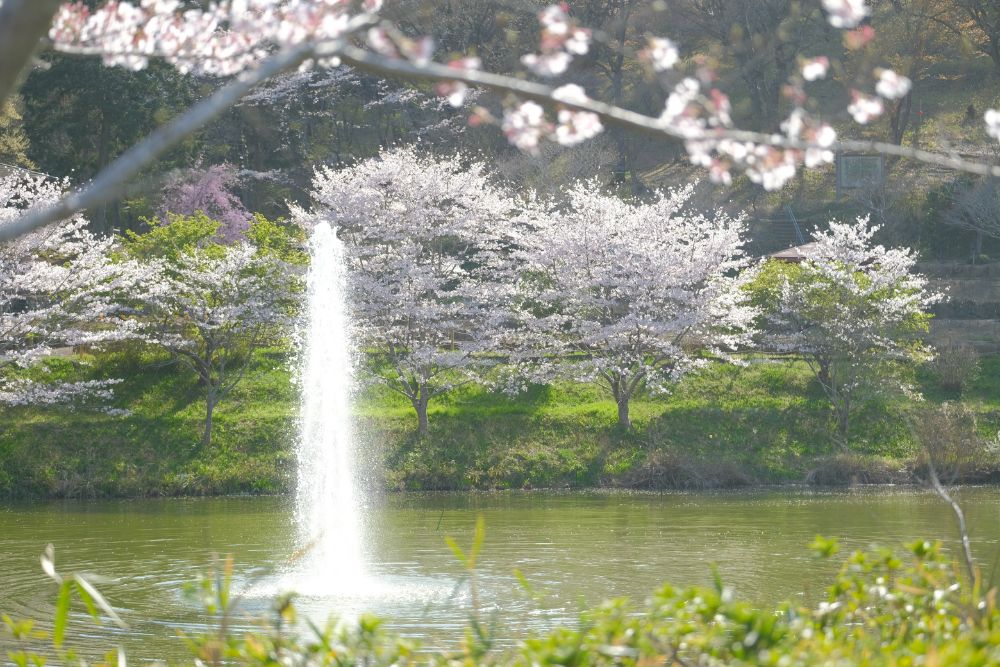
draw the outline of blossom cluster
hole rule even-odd
[[[650,36],[648,39],[648,47],[642,54],[645,59],[651,64],[655,71],[660,72],[672,69],[676,65],[680,58],[678,47],[673,41],[667,38]]]
[[[601,382],[622,406],[639,389],[666,392],[679,377],[705,362],[692,352],[692,343],[723,356],[749,342],[756,311],[742,300],[740,286],[753,275],[742,249],[746,230],[745,219],[718,212],[710,217],[687,210],[693,186],[658,193],[648,202],[632,202],[601,193],[597,183],[583,181],[566,192],[566,204],[539,203],[529,212],[528,232],[519,255],[521,274],[532,277],[521,284],[516,318],[520,326],[512,336],[535,380],[564,376]],[[556,361],[575,358],[571,365]]]
[[[828,19],[831,25],[837,28],[855,28],[870,14],[870,10],[866,5],[865,0],[823,0],[823,6],[828,15]]]
[[[729,99],[715,88],[707,96],[702,94],[700,81],[689,77],[676,87],[667,102],[667,109],[660,119],[682,129],[682,135],[688,137],[685,143],[691,163],[707,168],[712,181],[727,184],[731,182],[733,168],[740,169],[754,182],[769,190],[779,189],[796,175],[799,164],[811,168],[834,161],[832,148],[837,139],[836,131],[827,123],[816,120],[801,106],[795,107],[781,126],[784,139],[807,143],[807,148],[786,148],[750,141],[740,141],[728,138],[714,139],[710,130],[731,127]]]
[[[170,214],[192,215],[199,211],[220,222],[219,234],[225,241],[234,242],[243,237],[249,226],[251,215],[233,191],[239,180],[238,172],[229,164],[220,164],[203,168],[195,168],[173,179],[165,188],[160,207],[160,218],[166,222]]]
[[[994,138],[1000,140],[1000,110],[992,109],[988,109],[984,115],[984,119],[989,135]]]
[[[231,75],[254,66],[274,48],[335,39],[344,35],[350,24],[352,3],[346,0],[223,0],[198,7],[176,0],[142,0],[138,3],[111,0],[94,9],[84,2],[67,3],[61,7],[54,20],[49,36],[56,47],[69,52],[100,53],[106,64],[141,69],[147,66],[150,58],[163,58],[182,71],[221,76]],[[380,10],[381,0],[365,0],[364,11],[373,12]]]
[[[569,17],[567,4],[564,2],[557,5],[551,5],[543,9],[538,15],[542,28],[540,42],[540,53],[523,55],[521,61],[527,68],[539,76],[550,77],[560,75],[566,72],[575,55],[585,55],[589,49],[591,35],[590,30],[580,27]]]
[[[548,138],[560,144],[569,146],[574,145],[600,134],[604,130],[598,114],[591,112],[574,110],[567,107],[560,108],[557,115],[557,123],[549,122],[541,105],[530,100],[516,106],[505,109],[501,127],[508,140],[519,149],[536,154],[542,139]],[[575,84],[567,84],[556,89],[553,93],[553,100],[574,104],[585,103],[588,99],[583,88]]]
[[[931,350],[920,341],[926,328],[928,308],[944,296],[929,289],[926,278],[915,272],[916,254],[908,249],[885,247],[873,241],[879,228],[869,224],[865,217],[851,223],[832,222],[827,230],[814,234],[814,242],[802,248],[803,261],[797,268],[781,276],[770,309],[765,313],[771,346],[780,351],[792,351],[803,356],[815,373],[820,385],[831,401],[841,421],[840,436],[846,441],[851,404],[859,392],[894,383],[894,390],[906,390],[890,362],[928,359]]]
[[[244,240],[230,245],[220,252],[219,248],[194,248],[169,259],[152,258],[142,263],[147,269],[129,305],[141,316],[134,319],[145,339],[178,355],[184,362],[193,362],[198,373],[214,371],[212,354],[223,354],[237,350],[236,341],[263,336],[272,329],[290,324],[290,311],[288,307],[289,278],[274,258],[261,254],[255,246]],[[206,346],[214,351],[205,356],[199,348]]]
[[[221,378],[224,374],[213,364],[219,355],[243,354],[247,340],[263,340],[264,334],[278,331],[288,324],[294,308],[290,300],[295,280],[280,262],[242,239],[222,238],[229,246],[215,245],[174,253],[173,258],[134,256],[122,248],[114,237],[99,237],[88,231],[85,219],[78,217],[0,246],[0,403],[19,405],[108,400],[116,380],[89,380],[73,382],[43,382],[22,371],[59,348],[81,346],[96,347],[126,340],[138,340],[165,348],[184,360],[205,359],[204,348],[208,348],[209,368],[195,368]],[[17,170],[0,177],[0,227],[34,207],[48,205],[62,194],[65,184],[39,175]],[[35,374],[44,374],[44,367],[34,369]]]

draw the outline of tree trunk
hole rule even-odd
[[[840,445],[845,451],[850,449],[851,413],[850,407],[846,404],[837,408],[837,439]]]
[[[98,140],[97,173],[100,173],[107,165],[110,160],[110,123],[104,110],[102,109],[99,135]],[[109,201],[99,205],[94,213],[94,222],[97,226],[99,232],[105,234],[109,233],[108,214]]]
[[[618,419],[618,424],[626,429],[631,430],[632,426],[629,413],[629,397],[626,395],[617,399]]]
[[[211,445],[213,417],[214,408],[217,402],[215,391],[210,389],[207,395],[206,402],[206,411],[202,441],[202,445],[206,447]]]
[[[427,413],[429,400],[426,396],[420,395],[422,396],[410,400],[418,416],[418,433],[421,437],[428,433],[429,422]]]
[[[840,403],[835,404],[835,410],[837,418],[837,437],[838,443],[844,451],[849,451],[850,407],[850,399],[841,397]]]
[[[818,379],[821,384],[824,391],[825,392],[829,393],[832,383],[830,362],[820,359],[818,362],[819,369],[817,375]]]
[[[905,132],[908,127],[911,115],[912,101],[912,90],[895,104],[890,115],[890,138],[892,142],[897,145],[901,145]]]
[[[829,359],[820,358],[815,360],[818,367],[816,371],[817,378],[832,407],[836,421],[836,430],[833,438],[841,448],[846,451],[849,447],[849,434],[851,397],[845,393],[835,384],[833,362]]]

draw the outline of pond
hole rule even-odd
[[[819,599],[837,564],[815,560],[806,546],[816,534],[839,538],[846,549],[879,544],[894,546],[919,538],[940,537],[955,546],[953,517],[937,496],[914,489],[879,489],[837,492],[778,490],[725,493],[593,493],[404,494],[387,496],[372,512],[369,559],[378,586],[344,595],[327,590],[335,571],[322,576],[292,575],[289,559],[296,550],[290,499],[277,497],[20,504],[0,505],[0,610],[16,618],[52,619],[56,587],[41,573],[37,560],[46,543],[54,542],[59,570],[93,572],[111,579],[99,586],[132,628],[128,631],[93,627],[77,614],[73,627],[85,631],[84,649],[96,653],[123,643],[133,662],[186,655],[177,634],[202,631],[210,621],[182,589],[208,569],[214,554],[234,555],[240,601],[240,623],[250,627],[249,616],[265,613],[272,595],[291,584],[300,589],[299,611],[320,621],[331,615],[350,616],[366,609],[386,617],[394,631],[419,639],[426,648],[455,648],[469,612],[468,592],[461,584],[462,569],[445,543],[446,534],[468,546],[478,514],[485,517],[486,539],[477,578],[481,602],[504,644],[556,624],[573,624],[581,608],[613,596],[629,596],[641,602],[659,583],[710,584],[712,563],[738,595],[765,604],[788,598],[811,602]],[[990,563],[1000,544],[1000,488],[966,488],[959,495],[968,514],[978,556]],[[514,570],[521,571],[541,598],[531,599],[518,582]]]

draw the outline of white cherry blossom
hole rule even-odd
[[[97,346],[138,336],[138,331],[130,322],[121,318],[117,293],[131,289],[142,273],[135,263],[126,261],[114,262],[110,259],[115,240],[95,236],[87,230],[87,223],[80,215],[63,223],[0,245],[0,402],[10,404],[72,402],[87,399],[108,399],[114,380],[48,383],[18,379],[10,374],[18,368],[26,368],[51,353],[54,348],[82,345]],[[62,195],[65,184],[41,175],[15,169],[0,177],[0,227],[32,208],[49,204]]]
[[[504,318],[505,295],[514,280],[502,273],[515,240],[508,218],[515,204],[491,183],[485,165],[459,156],[436,158],[409,147],[393,149],[344,170],[318,169],[314,181],[312,212],[295,209],[296,221],[307,227],[321,221],[330,223],[345,243],[350,272],[350,305],[359,346],[372,351],[372,362],[363,369],[372,379],[407,397],[417,412],[421,432],[426,431],[428,401],[469,381],[496,363],[496,359],[482,354],[495,348],[496,333]]]
[[[572,61],[572,55],[564,51],[559,51],[549,54],[527,54],[521,57],[521,63],[540,76],[547,77],[553,77],[565,73],[569,65]]]
[[[231,245],[192,249],[173,258],[150,258],[141,263],[146,270],[143,278],[125,300],[134,316],[130,320],[139,330],[145,340],[170,352],[176,361],[195,372],[205,393],[206,407],[202,444],[211,445],[213,418],[215,407],[242,379],[255,351],[264,346],[275,344],[290,328],[297,280],[279,259],[263,253],[245,240]]]
[[[886,69],[878,70],[879,80],[876,86],[876,92],[882,97],[890,100],[899,99],[906,96],[910,92],[912,85],[911,79],[898,74],[892,70]]]
[[[802,76],[807,81],[815,81],[826,77],[829,69],[829,58],[825,56],[818,56],[820,57],[811,58],[803,62],[801,69]]]
[[[856,27],[870,14],[870,10],[867,6],[865,0],[823,0],[822,4],[828,15],[828,21],[833,27],[850,29]]]
[[[535,102],[527,101],[514,108],[505,109],[501,127],[508,140],[519,149],[529,152],[536,152],[543,137],[549,133],[550,125],[546,119],[544,109]]]
[[[852,91],[852,101],[847,110],[858,124],[866,124],[883,113],[884,109],[883,102],[879,98],[862,93],[858,91]]]
[[[647,49],[643,52],[645,57],[652,65],[655,71],[664,71],[672,69],[680,59],[679,51],[677,45],[671,40],[667,38],[655,37],[649,37]]]
[[[522,216],[532,231],[524,237],[518,258],[522,265],[519,293],[523,304],[517,311],[518,328],[509,331],[511,354],[520,362],[523,374],[538,382],[560,377],[597,382],[617,400],[620,424],[630,426],[629,401],[640,391],[666,392],[679,377],[707,362],[691,350],[696,343],[722,355],[746,342],[754,311],[741,301],[739,284],[751,274],[735,277],[746,264],[741,251],[746,221],[720,214],[709,218],[682,210],[694,189],[658,193],[648,202],[628,202],[599,192],[598,184],[587,181],[567,191],[568,205],[535,205]]]
[[[984,122],[985,122],[988,134],[992,137],[1000,140],[1000,110],[994,109],[988,109],[984,115]]]
[[[864,392],[891,388],[903,390],[893,362],[924,359],[930,351],[920,338],[926,327],[925,310],[943,297],[928,290],[926,278],[914,272],[917,255],[906,248],[887,248],[873,241],[878,228],[870,225],[865,217],[851,223],[830,222],[829,230],[814,233],[814,242],[803,247],[803,261],[789,273],[781,274],[764,312],[767,323],[767,342],[777,350],[801,355],[809,365],[834,408],[839,443],[846,447],[853,405]]]
[[[558,5],[551,5],[543,9],[539,14],[539,21],[542,26],[539,53],[522,55],[521,62],[536,74],[545,77],[558,76],[566,71],[574,56],[586,54],[589,49],[590,31],[579,27],[569,18],[567,5],[563,3]]]
[[[563,108],[558,111],[558,123],[554,131],[553,140],[563,145],[574,145],[591,138],[601,133],[603,129],[599,116],[591,112],[576,111],[571,109]],[[556,89],[553,93],[553,99],[573,103],[586,102],[588,98],[583,88],[574,84],[568,84]]]
[[[112,0],[92,9],[81,2],[64,4],[55,17],[49,36],[56,48],[74,52],[93,52],[101,54],[105,63],[135,69],[144,68],[152,57],[164,58],[182,71],[213,75],[230,75],[255,66],[274,47],[288,47],[310,41],[331,40],[343,36],[349,25],[351,3],[344,0],[311,1],[307,0],[224,0],[193,7],[182,7],[181,3],[158,0],[143,0],[138,3]],[[365,2],[364,11],[376,12],[381,2]]]

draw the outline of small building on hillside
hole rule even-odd
[[[805,258],[808,251],[815,247],[815,241],[801,245],[795,246],[776,252],[769,254],[768,257],[780,261],[791,263],[801,263]]]

